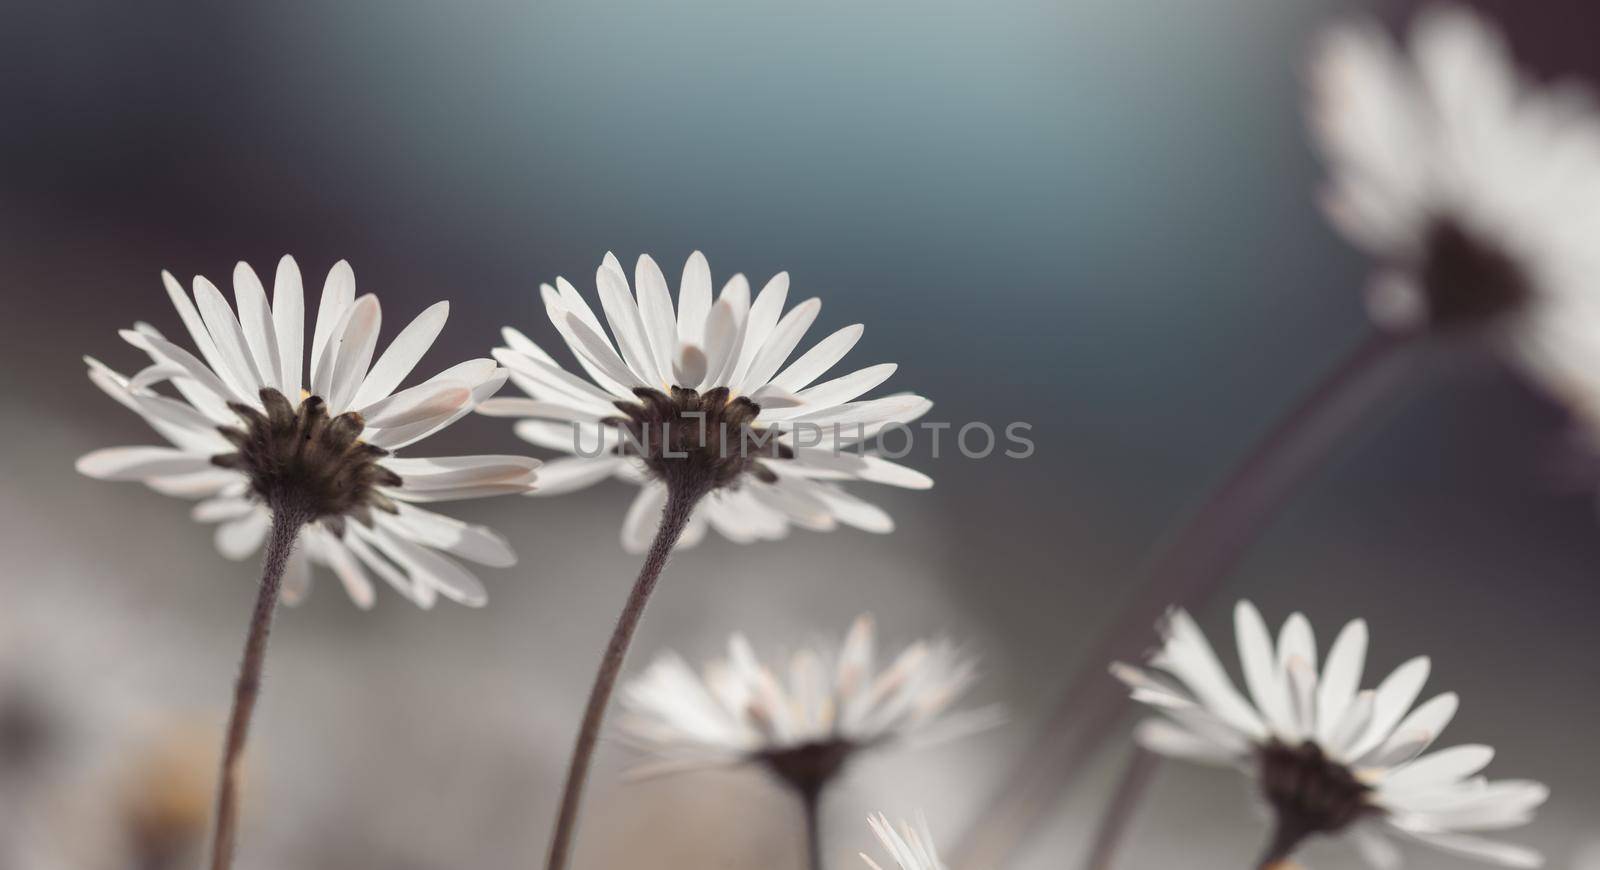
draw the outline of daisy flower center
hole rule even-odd
[[[1476,325],[1493,320],[1518,308],[1532,295],[1528,279],[1519,263],[1501,247],[1488,242],[1450,218],[1437,218],[1432,222],[1426,238],[1419,276],[1432,322],[1439,328]]]
[[[756,757],[772,774],[790,786],[804,793],[816,794],[838,774],[857,746],[841,737],[789,747],[769,749],[762,752]]]
[[[700,393],[693,389],[673,386],[670,395],[647,387],[634,390],[638,403],[618,401],[614,404],[625,416],[606,419],[623,434],[617,452],[641,459],[653,474],[669,484],[709,490],[729,486],[748,472],[768,482],[777,479],[761,461],[792,458],[792,451],[778,443],[776,433],[753,428],[761,407],[746,397],[731,398],[726,386]]]
[[[400,476],[377,463],[388,451],[359,440],[366,424],[356,411],[330,417],[323,399],[311,395],[294,407],[279,391],[266,387],[260,393],[265,411],[236,402],[228,406],[243,420],[243,428],[218,427],[223,436],[236,447],[236,452],[212,456],[212,464],[242,472],[249,478],[252,492],[274,510],[291,509],[303,512],[310,519],[335,519],[350,515],[365,517],[372,507],[395,513],[397,507],[376,487],[401,485]]]
[[[1276,813],[1281,836],[1293,837],[1297,841],[1309,835],[1338,833],[1374,809],[1368,800],[1370,789],[1356,778],[1347,767],[1326,757],[1321,748],[1309,741],[1295,747],[1274,740],[1258,750],[1259,780],[1264,798]]]

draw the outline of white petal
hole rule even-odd
[[[662,510],[666,502],[666,487],[658,482],[651,482],[642,488],[630,506],[625,517],[622,529],[622,545],[629,553],[642,553],[649,549],[659,525]]]
[[[705,335],[705,375],[699,386],[702,391],[718,386],[726,386],[726,373],[732,365],[736,364],[743,323],[734,305],[720,299],[712,308],[707,320]]]
[[[694,251],[687,260],[680,281],[678,307],[678,340],[683,344],[698,345],[703,342],[707,318],[711,306],[712,282],[708,261],[700,251]]]
[[[629,386],[612,378],[590,361],[579,340],[566,321],[569,311],[576,313],[574,306],[582,307],[589,319],[593,319],[592,313],[587,313],[587,306],[572,288],[573,301],[570,306],[566,297],[566,290],[571,288],[569,283],[558,278],[562,291],[547,284],[541,285],[540,291],[547,315],[567,346],[577,358],[581,367],[598,386],[616,396],[632,400],[634,397]],[[596,324],[591,329],[597,335],[603,334],[603,329]],[[606,350],[611,356],[615,356],[615,352],[606,341]],[[618,365],[625,368],[618,359]]]
[[[209,457],[167,447],[130,446],[105,448],[94,451],[78,459],[75,466],[79,473],[98,479],[119,481],[140,480],[152,477],[185,474],[217,469],[210,462]]]
[[[1514,868],[1538,868],[1544,865],[1543,856],[1537,851],[1526,847],[1460,834],[1424,834],[1412,832],[1411,836],[1434,847],[1453,853]]]
[[[581,407],[589,407],[609,413],[615,410],[613,403],[617,397],[568,372],[551,362],[501,347],[493,352],[495,359],[510,370],[517,385],[538,400],[563,400]]]
[[[1335,759],[1344,759],[1350,748],[1365,735],[1370,725],[1375,706],[1375,691],[1359,692],[1351,703],[1345,705],[1339,719],[1328,727],[1326,736],[1317,738],[1329,756]]]
[[[399,527],[419,542],[475,562],[493,567],[510,567],[516,563],[516,555],[505,538],[487,527],[465,523],[446,516],[409,505],[401,504],[397,516],[382,515],[377,517],[379,522]]]
[[[1446,728],[1459,708],[1459,699],[1455,693],[1449,692],[1437,696],[1419,706],[1394,729],[1394,735],[1376,751],[1383,755],[1396,751],[1395,741],[1409,740],[1415,743],[1417,754],[1425,750]]]
[[[739,390],[745,393],[750,393],[766,385],[777,371],[787,360],[817,317],[821,306],[820,300],[814,298],[805,301],[785,314],[768,337],[764,346],[755,357],[740,383]]]
[[[1149,719],[1140,723],[1135,730],[1135,740],[1142,748],[1162,755],[1207,764],[1221,766],[1232,764],[1237,758],[1236,754],[1225,747],[1218,745],[1203,737],[1188,731],[1165,719]]]
[[[1309,621],[1303,613],[1292,613],[1280,631],[1278,647],[1278,663],[1280,668],[1286,667],[1291,660],[1299,657],[1314,674],[1318,665],[1318,655],[1313,631]]]
[[[771,385],[765,384],[749,394],[749,398],[762,408],[762,412],[770,415],[773,410],[781,409],[799,408],[805,404],[797,395]]]
[[[582,457],[568,457],[547,462],[539,469],[533,494],[541,496],[564,494],[588,487],[612,475],[625,460],[613,457],[591,459]]]
[[[470,404],[472,391],[463,381],[430,381],[389,396],[360,409],[359,412],[368,427],[379,429],[404,426],[449,414]]]
[[[1278,667],[1270,633],[1258,610],[1250,602],[1242,601],[1235,606],[1235,631],[1239,655],[1247,688],[1270,728],[1280,735],[1291,736],[1295,730],[1284,672]]]
[[[691,384],[696,385],[703,383],[709,368],[709,362],[704,352],[697,345],[685,343],[681,345],[673,364],[673,372],[679,385]]]
[[[1166,625],[1169,640],[1153,663],[1182,680],[1208,710],[1244,735],[1254,738],[1264,736],[1265,727],[1257,712],[1235,688],[1203,633],[1184,610],[1176,610],[1169,615]]]
[[[678,343],[676,321],[671,297],[665,277],[656,262],[647,255],[641,255],[636,264],[635,277],[635,289],[645,336],[648,340],[658,373],[665,376],[671,373]]]
[[[506,372],[496,366],[492,360],[468,360],[451,368],[429,380],[433,382],[457,378],[472,384],[471,402],[445,417],[404,426],[364,433],[364,437],[369,443],[393,451],[417,442],[450,425],[471,411],[472,407],[494,395],[505,382]]]
[[[381,532],[378,536],[388,547],[388,552],[413,573],[413,580],[422,579],[447,598],[468,607],[483,607],[487,602],[487,593],[479,579],[450,559],[400,536]]]
[[[301,603],[309,592],[312,582],[311,564],[304,548],[297,548],[289,557],[281,583],[280,592],[282,602],[289,606],[295,606]]]
[[[272,311],[268,303],[264,287],[255,272],[245,262],[238,262],[234,269],[233,277],[235,300],[244,337],[256,368],[264,385],[279,390],[294,399],[299,386],[286,387],[281,381],[282,371],[279,343],[275,330]]]
[[[1469,744],[1453,747],[1427,755],[1389,774],[1381,784],[1381,792],[1395,792],[1418,791],[1457,781],[1476,774],[1489,764],[1495,753],[1490,746]]]
[[[519,330],[511,327],[502,327],[501,334],[507,345],[516,352],[552,365],[556,365],[554,358]]]
[[[742,382],[759,354],[763,351],[783,311],[789,287],[789,276],[787,272],[780,272],[768,281],[751,305],[745,325],[738,361],[727,378],[728,385],[736,386]]]
[[[330,340],[324,351],[324,358],[329,360],[331,373],[326,385],[327,393],[320,393],[327,403],[330,416],[336,416],[350,409],[352,400],[366,375],[375,351],[381,323],[381,307],[375,295],[367,294],[358,299],[346,312],[342,328]]]
[[[839,521],[863,531],[876,534],[888,534],[894,530],[894,523],[889,514],[880,508],[833,487],[819,486],[811,493],[820,500]]]
[[[810,384],[843,358],[862,336],[864,329],[863,325],[857,324],[842,328],[814,346],[770,382],[774,385],[791,391],[799,391]]]
[[[355,279],[348,261],[341,260],[332,267],[326,279],[320,300],[314,331],[310,357],[312,368],[311,382],[314,386],[319,380],[319,367],[326,345],[337,335],[335,331],[343,321],[345,311],[355,300]],[[313,386],[313,392],[326,396],[322,391]]]
[[[238,518],[253,512],[258,508],[257,504],[243,498],[225,496],[210,499],[197,503],[191,511],[191,518],[200,523],[214,523]]]
[[[234,448],[220,436],[214,422],[189,404],[154,394],[131,394],[130,398],[135,410],[163,434],[184,450],[209,455],[234,452]]]
[[[180,317],[210,371],[220,372],[223,366],[223,362],[195,304],[170,272],[164,271],[161,274],[164,286]]]
[[[1351,828],[1348,835],[1364,859],[1371,866],[1379,870],[1397,870],[1403,863],[1399,850],[1392,842],[1376,831],[1372,825],[1361,824]]]
[[[301,274],[294,259],[286,255],[279,261],[276,272],[272,305],[274,328],[279,344],[279,350],[282,367],[282,383],[291,402],[299,401],[299,393],[305,386],[303,378],[304,327],[304,301]]]
[[[237,561],[247,558],[259,549],[271,526],[271,517],[268,511],[260,510],[240,519],[225,523],[219,526],[215,534],[215,542],[218,549],[226,558]]]
[[[408,491],[439,489],[449,487],[518,482],[525,481],[541,463],[537,460],[526,457],[507,455],[475,455],[469,456],[419,458],[386,457],[379,463],[397,474],[404,480],[403,488]]]
[[[860,480],[915,490],[925,490],[934,486],[934,481],[926,474],[873,455],[861,456],[864,466],[855,473]]]
[[[573,338],[573,349],[580,359],[595,367],[613,382],[624,385],[631,400],[631,388],[650,385],[631,366],[616,355],[609,342],[593,331],[575,315],[568,313],[565,317],[565,326]]]
[[[341,582],[347,594],[358,608],[365,610],[372,608],[375,602],[375,594],[372,583],[362,568],[358,559],[345,545],[330,534],[324,534],[324,544],[318,548],[319,556],[334,572]]]
[[[898,368],[896,364],[888,363],[868,367],[801,391],[797,395],[805,406],[819,408],[832,406],[854,400],[886,381]]]
[[[210,470],[145,479],[144,484],[161,494],[182,498],[202,498],[229,492],[240,495],[247,490],[248,482],[237,472],[216,468]]]
[[[358,525],[347,526],[348,531],[339,541],[365,565],[396,590],[419,606],[425,609],[432,604],[432,593],[419,593],[417,586],[392,562],[364,539],[371,536],[376,544],[373,532]]]
[[[202,389],[225,401],[239,401],[254,406],[260,403],[259,397],[253,393],[243,393],[224,383],[210,368],[180,347],[162,338],[130,330],[122,330],[119,334],[129,343],[147,352],[155,359],[178,366],[184,370],[188,378]]]
[[[623,360],[641,382],[656,389],[665,389],[667,385],[662,374],[657,368],[653,351],[648,342],[639,307],[629,291],[626,278],[613,258],[608,253],[608,262],[597,269],[596,281],[604,313]]]
[[[1426,681],[1431,667],[1431,661],[1426,657],[1417,657],[1401,665],[1381,683],[1376,691],[1373,720],[1366,738],[1351,751],[1359,756],[1383,744],[1394,730],[1396,725],[1411,707]]]
[[[929,404],[923,397],[911,394],[901,394],[881,398],[847,403],[802,414],[785,423],[784,429],[794,428],[794,424],[801,423],[824,427],[852,427],[894,420],[905,421],[909,415],[922,413]]]
[[[393,340],[367,374],[351,402],[352,406],[359,408],[384,398],[391,394],[414,368],[434,342],[448,318],[449,302],[441,301],[424,310]]]
[[[1317,703],[1318,715],[1317,739],[1326,742],[1331,739],[1358,691],[1363,672],[1368,640],[1368,630],[1364,620],[1357,619],[1348,623],[1335,640],[1328,657],[1320,683]]]
[[[255,396],[264,383],[249,350],[238,320],[219,290],[205,278],[197,276],[194,281],[194,291],[197,306],[215,345],[222,365],[217,373],[237,390],[247,395]]]
[[[746,490],[759,501],[786,516],[789,520],[802,527],[815,531],[829,531],[836,527],[836,521],[826,505],[792,481],[781,481],[773,486],[752,481],[746,485]]]

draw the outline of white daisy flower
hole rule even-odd
[[[933,838],[927,824],[926,818],[919,815],[916,829],[903,822],[897,830],[882,813],[867,819],[873,831],[901,870],[945,870],[945,866],[940,860],[933,844]],[[868,855],[862,853],[862,857],[873,870],[885,870]]]
[[[1360,690],[1367,645],[1367,625],[1360,619],[1348,623],[1335,640],[1321,669],[1311,624],[1298,612],[1286,621],[1275,645],[1258,610],[1244,601],[1234,611],[1238,649],[1249,697],[1240,693],[1192,618],[1183,610],[1172,611],[1164,625],[1164,644],[1150,661],[1156,672],[1118,664],[1112,672],[1132,689],[1132,696],[1165,715],[1140,724],[1136,739],[1150,751],[1198,762],[1237,766],[1251,776],[1276,817],[1276,831],[1261,866],[1288,859],[1308,836],[1346,834],[1373,867],[1399,867],[1400,854],[1387,834],[1397,834],[1455,854],[1512,867],[1538,867],[1543,861],[1536,851],[1468,834],[1524,825],[1548,795],[1547,787],[1532,781],[1489,781],[1478,775],[1495,754],[1488,746],[1464,745],[1424,754],[1455,714],[1459,701],[1454,693],[1442,694],[1411,710],[1429,674],[1430,659],[1420,656],[1403,664],[1373,690]]]
[[[1538,87],[1515,67],[1502,36],[1481,17],[1464,9],[1437,7],[1423,13],[1413,26],[1409,55],[1373,24],[1332,29],[1316,52],[1312,67],[1311,124],[1330,167],[1323,198],[1327,213],[1343,234],[1382,263],[1368,300],[1380,325],[1404,330],[1422,326],[1442,332],[1485,326],[1528,372],[1558,391],[1575,354],[1587,364],[1600,349],[1600,244],[1600,122],[1575,86]]]
[[[856,752],[892,744],[920,746],[955,738],[995,724],[999,717],[994,708],[951,713],[950,709],[975,679],[976,663],[944,640],[918,642],[905,649],[886,669],[877,672],[873,620],[865,615],[855,621],[840,648],[805,648],[790,657],[786,680],[759,661],[743,635],[731,637],[727,658],[711,661],[699,675],[678,655],[667,652],[624,688],[621,730],[628,741],[659,760],[638,770],[644,775],[755,762],[799,791],[818,790],[835,776]]]
[[[564,279],[540,288],[548,315],[589,379],[572,375],[525,335],[509,327],[503,331],[507,345],[493,352],[529,399],[501,398],[482,403],[480,413],[523,418],[514,431],[532,444],[576,455],[550,462],[541,472],[539,495],[565,494],[613,476],[642,486],[624,522],[621,539],[630,552],[648,548],[671,485],[692,491],[699,503],[679,543],[687,547],[701,540],[709,526],[736,543],[784,537],[792,525],[824,532],[842,524],[881,534],[893,529],[887,513],[845,492],[836,481],[856,479],[916,489],[932,486],[929,477],[862,449],[886,428],[913,422],[932,406],[924,397],[907,394],[859,400],[895,372],[895,364],[879,364],[815,384],[863,335],[860,324],[840,329],[784,367],[818,314],[820,301],[812,298],[783,313],[790,283],[786,272],[773,277],[752,301],[749,281],[735,274],[713,301],[711,272],[705,257],[696,251],[685,265],[675,309],[663,272],[649,256],[640,256],[635,272],[635,296],[619,261],[608,253],[596,276],[603,312],[615,344],[575,287]]]
[[[145,323],[120,333],[124,339],[150,356],[151,365],[129,378],[89,358],[89,378],[116,401],[139,413],[170,445],[115,447],[95,451],[78,460],[77,470],[96,479],[139,481],[164,494],[200,500],[191,514],[199,522],[217,523],[216,544],[225,557],[242,560],[262,547],[275,508],[293,509],[308,518],[283,580],[284,601],[298,601],[310,586],[313,563],[330,567],[357,605],[370,608],[375,598],[369,572],[384,579],[417,604],[428,608],[439,595],[475,607],[487,598],[479,580],[446,553],[497,568],[512,565],[516,556],[499,534],[417,507],[422,503],[529,491],[538,461],[516,456],[401,458],[393,454],[458,420],[503,385],[507,373],[491,359],[469,360],[411,388],[395,391],[435,340],[448,315],[448,302],[439,302],[414,319],[373,363],[381,319],[378,299],[369,293],[358,298],[351,266],[341,260],[327,275],[311,340],[309,377],[304,377],[304,304],[299,267],[287,255],[279,263],[270,305],[261,281],[247,264],[237,264],[233,276],[237,316],[219,290],[202,276],[195,279],[193,300],[170,274],[162,273],[166,288],[201,357],[196,357]],[[175,388],[176,398],[154,391],[163,382]]]

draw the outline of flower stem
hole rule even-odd
[[[822,870],[820,822],[820,800],[822,788],[818,787],[797,788],[797,793],[801,801],[805,824],[807,867],[811,870]]]
[[[658,530],[605,650],[588,701],[569,767],[548,856],[547,870],[562,870],[568,865],[583,793],[607,707],[633,637],[651,595],[674,547],[684,531],[698,501],[709,490],[706,486],[669,482],[666,501]]]
[[[1114,661],[1137,656],[1145,644],[1149,629],[1169,606],[1191,605],[1203,600],[1219,584],[1287,496],[1331,455],[1335,446],[1393,386],[1415,343],[1408,335],[1378,333],[1361,344],[1279,420],[1189,518],[1157,548],[1132,599],[1100,635],[1031,748],[1004,781],[995,801],[968,833],[959,866],[991,868],[1002,866],[1070,783],[1098,743],[1118,724],[1124,709],[1118,683],[1105,677],[1102,669]]]
[[[268,639],[284,575],[299,531],[309,518],[299,509],[280,507],[273,510],[271,529],[267,541],[261,580],[247,635],[225,739],[215,809],[216,822],[210,866],[213,870],[228,870],[232,863],[237,831],[239,774],[252,716],[259,695]]]
[[[1087,866],[1088,870],[1112,870],[1123,842],[1144,793],[1153,779],[1160,762],[1159,756],[1135,746],[1133,757],[1126,764],[1114,795],[1098,826]]]

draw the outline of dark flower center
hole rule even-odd
[[[331,418],[321,397],[307,396],[296,409],[280,392],[266,387],[260,393],[266,413],[240,403],[228,404],[246,425],[242,428],[219,427],[220,432],[238,451],[213,457],[212,464],[242,472],[249,477],[253,494],[275,510],[292,509],[305,514],[307,521],[320,519],[336,523],[347,515],[368,521],[371,507],[395,513],[396,505],[376,489],[380,486],[400,486],[401,477],[376,462],[389,452],[358,440],[365,424],[360,415],[352,411]]]
[[[778,443],[776,431],[753,428],[761,406],[742,396],[730,401],[727,387],[719,387],[702,394],[692,389],[671,387],[671,396],[650,388],[636,388],[637,403],[619,401],[614,404],[625,416],[606,419],[623,437],[615,452],[640,458],[650,471],[669,485],[699,488],[707,490],[733,485],[747,472],[768,483],[777,479],[762,461],[793,458],[792,450]]]
[[[756,756],[756,760],[763,764],[770,773],[801,793],[818,794],[841,770],[858,745],[842,738],[831,739],[764,751]]]
[[[1367,800],[1371,788],[1358,781],[1347,767],[1326,757],[1320,747],[1309,741],[1294,747],[1274,741],[1258,749],[1259,779],[1262,795],[1275,812],[1277,827],[1273,849],[1278,860],[1289,857],[1303,840],[1312,835],[1338,833],[1363,817],[1378,810]]]
[[[1519,264],[1508,252],[1449,218],[1438,218],[1432,222],[1425,242],[1419,277],[1426,297],[1432,326],[1443,329],[1479,325],[1496,319],[1521,307],[1532,294],[1528,278]]]

